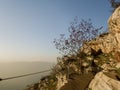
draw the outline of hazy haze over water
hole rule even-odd
[[[48,69],[50,69],[51,68],[53,64],[52,63],[44,62],[14,62],[12,63],[0,63],[0,78],[5,78],[9,77],[14,76],[25,74],[36,72],[42,71]],[[39,81],[41,77],[42,76],[44,76],[49,73],[42,73],[44,74],[39,74],[31,76],[25,77],[14,79],[2,81],[0,83],[0,90],[22,90],[28,85],[30,85],[34,83],[39,82]]]

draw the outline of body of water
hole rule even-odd
[[[31,73],[37,72],[49,69],[51,68],[53,64],[52,63],[44,62],[16,62],[12,63],[0,63],[0,78],[5,78],[21,75]],[[30,76],[17,78],[16,79],[12,79],[0,81],[0,90],[23,90],[25,89],[27,85],[29,85],[39,82],[40,78],[50,73],[48,72],[44,72],[46,73],[42,73]]]

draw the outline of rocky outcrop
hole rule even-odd
[[[115,33],[120,33],[120,7],[118,7],[113,13],[108,20],[108,26],[110,33],[117,34]]]
[[[56,75],[56,77],[58,81],[56,88],[56,90],[60,90],[61,86],[62,87],[67,83],[68,83],[67,77],[66,74],[58,73],[60,74]]]
[[[100,50],[104,53],[112,53],[116,58],[116,60],[120,61],[120,7],[118,7],[110,17],[108,20],[108,31],[109,29],[108,33],[105,33],[99,36],[93,40],[90,41],[85,43],[81,49],[81,51],[85,52],[87,54],[91,54],[92,51],[90,50],[94,50],[96,51]]]
[[[89,85],[89,88],[92,90],[119,90],[120,88],[120,81],[113,79],[107,76],[102,72],[100,72],[97,74],[96,75]]]
[[[54,74],[52,74],[49,76],[42,79],[41,79],[40,83],[38,83],[34,85],[28,89],[26,90],[68,90],[67,87],[68,86],[70,90],[74,90],[73,87],[74,89],[73,85],[76,86],[77,90],[81,89],[80,87],[86,88],[84,87],[83,87],[87,81],[87,86],[88,88],[88,83],[92,78],[88,80],[88,79],[85,78],[88,77],[89,79],[89,75],[92,71],[92,75],[95,75],[94,79],[90,82],[89,87],[90,89],[95,90],[120,90],[120,81],[113,79],[104,74],[103,72],[115,71],[116,68],[120,68],[120,7],[118,7],[110,17],[108,21],[108,29],[109,29],[108,33],[103,33],[105,34],[100,35],[93,40],[87,42],[82,46],[80,50],[80,54],[83,54],[83,58],[82,55],[78,56],[71,55],[70,57],[66,56],[62,58],[58,59],[58,63],[57,64],[54,68],[53,70]],[[97,52],[97,55],[92,55],[93,50],[96,54]],[[77,75],[77,79],[73,77],[76,77],[73,75]],[[83,81],[85,81],[86,79],[86,81],[83,86]],[[86,75],[86,77],[84,77],[85,75],[83,73],[87,74]],[[118,63],[119,61],[119,64],[116,64],[116,62]],[[84,78],[85,80],[82,80]],[[78,84],[79,86],[79,87],[77,86]],[[100,54],[99,52],[100,50]],[[102,71],[101,70],[102,67]],[[100,70],[101,72],[99,72]],[[82,81],[80,81],[81,79]],[[82,90],[84,90],[83,88]],[[98,72],[100,73],[97,73]]]
[[[87,54],[91,54],[91,49],[95,50],[96,51],[100,50],[101,49],[103,53],[109,53],[113,51],[113,50],[117,48],[118,47],[116,47],[118,43],[115,36],[112,35],[108,33],[104,35],[102,35],[91,41],[84,44],[84,45],[81,49],[81,51],[85,52]]]
[[[101,49],[103,53],[108,53],[112,52],[115,57],[116,55],[116,60],[120,61],[120,7],[118,7],[110,17],[108,21],[108,25],[109,33],[107,35],[103,35],[102,37],[95,38],[97,39],[89,42],[90,46],[89,45],[89,50],[85,50],[88,54],[88,51],[90,51],[90,47],[91,48],[97,51],[97,50]],[[113,79],[107,76],[102,72],[100,72],[97,74],[96,75],[89,85],[89,88],[93,90],[120,90],[120,81]],[[116,68],[120,68],[120,64],[118,63],[116,66]]]
[[[117,42],[117,44],[116,46],[119,52],[120,48],[120,7],[118,7],[110,17],[108,21],[108,24],[109,32],[114,35],[115,38]]]

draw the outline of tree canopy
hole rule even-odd
[[[72,55],[73,54],[77,54],[80,48],[84,43],[85,42],[86,42],[94,38],[100,34],[100,29],[101,31],[102,27],[98,28],[95,28],[92,24],[91,20],[89,19],[90,20],[86,20],[82,19],[79,23],[77,18],[76,17],[73,22],[71,24],[68,30],[69,34],[68,36],[64,34],[60,34],[60,38],[58,39],[54,39],[54,43],[57,50],[58,49],[60,52],[61,53],[64,55],[68,55],[68,54]]]

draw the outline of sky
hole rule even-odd
[[[57,51],[53,43],[54,38],[59,38],[59,35],[64,33],[68,33],[68,28],[70,24],[74,19],[77,16],[79,20],[82,19],[88,20],[90,17],[94,26],[98,27],[103,26],[103,30],[107,28],[107,21],[109,17],[111,14],[110,10],[111,10],[108,0],[0,0],[0,62],[27,61],[45,61],[52,62],[56,61],[56,57],[59,56],[58,49]]]

